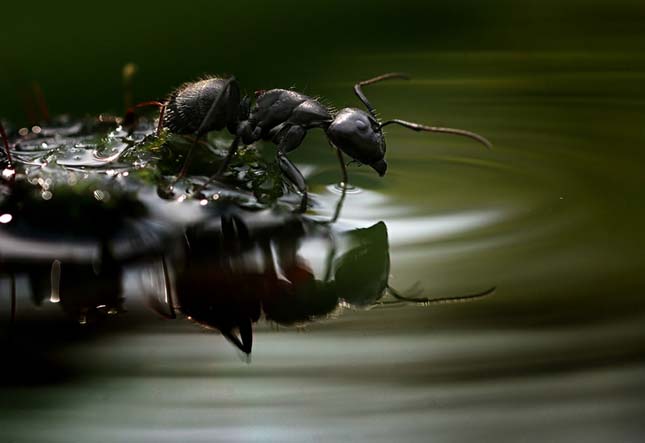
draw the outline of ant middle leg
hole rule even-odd
[[[239,146],[240,141],[246,138],[252,137],[256,142],[260,137],[260,131],[258,127],[253,131],[249,130],[247,126],[238,124],[236,130],[236,134],[234,139],[228,150],[227,155],[215,175],[216,176],[210,178],[208,184],[216,177],[222,176],[226,170],[236,153]],[[240,106],[239,117],[240,121],[247,121],[249,117],[251,102],[249,97],[246,96],[241,99]],[[247,134],[243,135],[245,131],[249,133]],[[244,144],[249,143],[244,140]]]
[[[330,219],[330,223],[335,223],[339,216],[345,199],[348,183],[348,174],[343,155],[341,150],[332,145],[336,152],[339,162],[341,169],[341,173],[342,177],[341,182],[341,196],[338,201],[335,210],[333,217]]]
[[[193,195],[197,195],[203,191],[209,185],[215,180],[222,176],[227,168],[238,149],[241,138],[240,136],[236,136],[233,141],[228,150],[227,156],[223,162],[218,169],[216,173],[209,177],[207,181],[203,184],[196,188]]]
[[[296,166],[285,154],[290,152],[298,147],[302,142],[306,134],[306,130],[300,126],[291,126],[284,132],[276,137],[278,142],[278,148],[276,158],[279,166],[282,172],[290,182],[294,184],[298,190],[302,195],[301,203],[298,212],[302,213],[306,212],[308,201],[308,194],[306,182],[302,174]]]

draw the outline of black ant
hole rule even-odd
[[[363,86],[389,79],[409,79],[407,75],[400,73],[388,73],[354,84],[354,91],[369,112],[355,108],[345,108],[335,112],[322,104],[318,100],[292,90],[276,89],[256,92],[256,99],[252,109],[250,97],[241,97],[239,84],[235,78],[212,77],[183,85],[173,92],[165,102],[152,101],[140,103],[128,111],[125,122],[132,122],[135,109],[146,106],[158,106],[161,110],[158,129],[164,127],[176,134],[193,134],[195,140],[176,179],[184,176],[190,163],[192,152],[199,139],[209,132],[226,128],[234,137],[224,161],[212,179],[222,176],[241,143],[248,145],[260,140],[270,141],[277,145],[277,162],[284,175],[303,195],[300,208],[303,213],[307,206],[307,185],[301,173],[286,155],[300,146],[308,130],[318,128],[324,129],[331,146],[335,147],[342,173],[342,184],[344,189],[348,182],[343,152],[356,162],[369,165],[381,176],[386,174],[387,164],[384,158],[386,149],[382,128],[393,123],[416,131],[437,132],[464,136],[474,139],[490,148],[491,144],[487,139],[473,132],[457,129],[429,126],[397,119],[379,122],[373,106],[369,102],[362,90]]]

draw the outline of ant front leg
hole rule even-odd
[[[306,130],[300,126],[292,126],[281,136],[279,136],[279,141],[278,150],[276,156],[279,167],[288,180],[292,182],[303,195],[300,206],[299,212],[304,213],[307,208],[308,199],[307,184],[302,174],[296,166],[285,154],[297,148],[302,142],[306,134]]]
[[[330,142],[330,144],[334,150],[335,149],[341,170],[342,177],[341,182],[341,196],[338,202],[333,216],[330,220],[330,223],[335,223],[339,216],[345,199],[348,183],[348,175],[347,170],[342,152]]]

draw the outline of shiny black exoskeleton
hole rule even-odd
[[[286,154],[299,147],[310,129],[319,128],[324,130],[330,142],[336,149],[342,173],[342,185],[347,185],[347,174],[342,152],[357,162],[371,166],[381,177],[386,173],[387,165],[385,158],[386,146],[382,128],[389,124],[397,124],[416,131],[441,132],[470,137],[490,147],[488,140],[472,132],[457,129],[428,126],[396,119],[380,123],[374,109],[362,91],[363,86],[389,79],[408,77],[403,74],[389,73],[354,84],[355,93],[368,110],[345,108],[336,113],[315,99],[291,90],[275,89],[259,92],[252,107],[249,97],[241,97],[239,85],[234,77],[226,78],[214,77],[187,84],[174,91],[165,103],[151,102],[146,103],[162,106],[161,125],[178,134],[193,134],[197,140],[210,131],[226,129],[235,137],[231,145],[227,156],[215,176],[222,175],[235,154],[240,143],[247,145],[260,140],[270,141],[277,145],[277,161],[282,171],[303,195],[301,210],[305,210],[307,202],[307,188],[305,179]],[[192,148],[179,175],[179,179],[185,174],[190,162]]]
[[[237,81],[232,77],[228,79],[214,77],[187,84],[180,87],[171,94],[165,104],[165,109],[161,124],[176,134],[193,134],[201,136],[208,132],[227,128],[234,136],[237,132],[238,123],[240,116],[240,89]]]

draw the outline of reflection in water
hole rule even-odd
[[[369,314],[348,310],[325,321],[308,324],[306,336],[272,330],[271,323],[254,324],[253,365],[240,365],[227,343],[182,319],[168,322],[134,306],[138,285],[158,299],[159,310],[169,316],[160,251],[169,251],[166,264],[173,287],[186,264],[178,226],[218,225],[221,215],[210,201],[205,209],[189,200],[181,204],[161,200],[150,185],[134,196],[147,210],[116,229],[110,251],[122,263],[126,314],[83,326],[65,322],[94,340],[69,340],[60,306],[44,300],[39,310],[31,310],[30,282],[17,267],[43,263],[43,283],[51,276],[51,257],[60,257],[63,280],[67,263],[90,263],[102,253],[97,241],[69,234],[45,242],[7,232],[18,216],[1,226],[0,324],[9,324],[12,264],[18,301],[16,334],[33,334],[19,355],[3,353],[1,373],[10,361],[20,366],[20,374],[0,378],[0,441],[37,441],[125,441],[333,441],[641,441],[645,431],[643,420],[645,310],[643,176],[643,104],[644,52],[622,51],[634,40],[633,25],[607,20],[607,14],[585,14],[595,29],[605,29],[609,21],[622,28],[607,41],[601,32],[580,37],[586,48],[568,51],[566,38],[554,33],[552,51],[513,51],[400,52],[349,54],[324,68],[310,87],[340,104],[346,98],[348,81],[387,66],[415,73],[416,83],[379,90],[379,110],[430,121],[454,121],[490,135],[496,146],[489,154],[440,136],[422,144],[417,136],[395,128],[388,134],[391,169],[386,181],[355,167],[350,175],[359,192],[348,194],[337,233],[386,221],[392,286],[407,288],[417,280],[433,294],[459,294],[498,283],[499,293],[480,302],[437,309],[374,309]],[[327,189],[339,176],[334,160],[313,137],[297,162],[306,164],[315,205],[310,215],[318,220],[329,216],[338,197]],[[297,252],[321,281],[329,242],[303,240]],[[516,25],[532,35],[551,18],[533,9]],[[568,34],[580,20],[580,11],[595,4],[579,2],[580,8],[560,8],[572,20],[560,21]],[[592,52],[588,38],[621,44],[621,52]],[[251,210],[248,189],[221,186],[222,200],[239,196]],[[26,147],[15,154],[25,161],[41,162],[42,154],[28,154]],[[110,180],[129,189],[120,168]],[[485,4],[482,18],[501,11]],[[488,20],[477,20],[485,36],[490,32]],[[388,21],[393,9],[381,8]],[[49,189],[55,202],[60,188]],[[32,355],[41,343],[41,359]],[[219,140],[209,142],[220,153]],[[49,346],[54,339],[66,346]],[[511,33],[497,34],[506,41]]]
[[[198,323],[216,329],[247,355],[252,349],[253,325],[262,317],[281,325],[298,325],[330,316],[341,306],[372,307],[388,292],[390,298],[386,303],[431,302],[397,292],[388,286],[390,264],[387,226],[382,222],[351,227],[295,213],[277,202],[275,192],[266,193],[266,179],[282,183],[280,175],[270,176],[269,165],[259,162],[249,168],[240,163],[235,185],[205,181],[205,177],[191,173],[170,188],[163,168],[172,169],[166,162],[181,163],[172,144],[150,145],[143,134],[136,138],[117,127],[100,144],[92,143],[83,134],[83,125],[72,124],[64,135],[78,137],[59,147],[50,148],[51,129],[41,128],[37,134],[22,138],[14,153],[18,167],[16,181],[6,184],[0,203],[0,212],[9,216],[0,228],[0,262],[3,279],[10,283],[10,324],[16,320],[16,299],[26,292],[34,305],[57,304],[81,325],[95,324],[106,317],[124,311],[124,292],[132,292],[123,276],[136,273],[135,284],[154,310],[166,317],[175,318],[177,310]],[[337,215],[345,194],[339,195],[334,211]],[[24,290],[16,289],[16,281],[23,282]]]
[[[262,311],[267,319],[282,324],[298,324],[329,315],[342,302],[356,306],[369,306],[381,297],[386,289],[389,272],[389,258],[386,226],[382,222],[365,229],[340,230],[333,225],[317,223],[302,217],[270,212],[250,213],[238,210],[187,229],[185,242],[178,258],[173,260],[176,271],[176,300],[181,311],[196,321],[218,329],[244,352],[250,353],[252,341],[252,323],[258,321]],[[313,256],[304,256],[303,251],[316,252]],[[307,247],[314,243],[316,250]],[[318,276],[313,268],[320,268]],[[233,332],[239,330],[239,339]]]
[[[137,270],[137,286],[147,297],[148,304],[161,314],[173,318],[177,309],[196,322],[217,329],[243,352],[250,353],[252,346],[252,326],[263,314],[266,319],[284,325],[302,324],[331,315],[339,306],[368,307],[377,304],[387,290],[393,299],[386,303],[429,301],[407,297],[388,287],[390,267],[387,227],[382,221],[366,228],[349,228],[274,209],[248,210],[233,204],[227,204],[216,209],[199,207],[202,213],[198,221],[185,226],[163,240],[163,250],[150,245],[147,252],[131,247],[129,256],[115,258],[115,239],[105,236],[85,239],[86,254],[78,257],[58,256],[57,240],[39,239],[33,247],[41,252],[30,257],[23,255],[3,260],[3,271],[15,280],[16,276],[26,276],[32,302],[39,306],[46,302],[60,304],[62,309],[81,324],[92,323],[123,310],[123,275],[133,268]],[[6,231],[0,238],[4,244],[19,243],[18,232]],[[130,236],[127,241],[135,245],[143,244]]]

